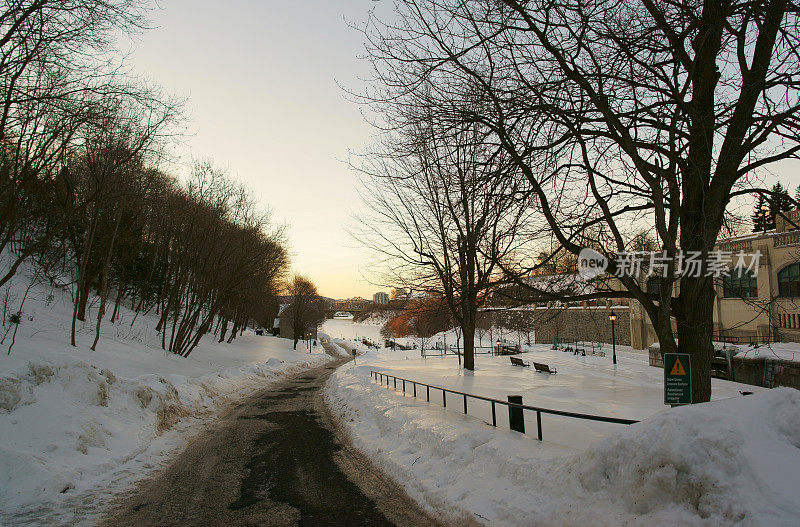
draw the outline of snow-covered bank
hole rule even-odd
[[[367,338],[375,343],[384,341],[380,335],[381,324],[359,323],[355,323],[351,320],[327,319],[322,326],[322,331],[329,335],[334,339],[352,339],[357,340]]]
[[[328,352],[333,354],[338,355],[343,358],[350,357],[351,353],[343,344],[339,339],[333,339],[327,334],[323,333],[319,333],[319,339],[321,344],[326,347]]]
[[[557,423],[544,424],[544,444],[500,426],[495,430],[479,416],[465,416],[436,402],[430,404],[371,382],[369,371],[376,369],[411,378],[421,371],[410,354],[383,352],[365,354],[356,368],[343,368],[334,373],[325,391],[331,409],[340,416],[355,445],[401,484],[423,505],[459,516],[469,516],[492,525],[800,525],[800,505],[795,494],[800,482],[800,393],[792,389],[767,390],[748,397],[737,396],[701,405],[651,412],[644,422],[630,426],[619,425],[586,448],[571,448],[551,441],[560,436]],[[600,376],[596,386],[585,387],[596,397],[604,388],[624,399],[628,389]],[[549,376],[545,392],[551,395],[572,373],[559,367],[559,375]],[[509,393],[518,387],[512,374],[499,389]],[[521,369],[507,371],[528,377],[536,385],[538,378]],[[635,376],[635,372],[620,372],[621,379]],[[642,410],[640,403],[633,401],[630,407]],[[660,384],[653,384],[652,390],[660,392]],[[473,378],[478,384],[481,370]],[[528,404],[539,404],[529,397]]]
[[[92,524],[108,503],[110,493],[135,482],[179,450],[213,416],[231,402],[251,394],[273,380],[331,360],[320,348],[309,354],[305,349],[291,350],[291,341],[246,332],[227,345],[216,342],[208,335],[188,359],[161,351],[153,317],[139,317],[132,326],[133,314],[124,308],[117,323],[105,323],[96,353],[88,349],[94,335],[94,323],[90,320],[79,328],[77,348],[69,345],[70,302],[67,293],[36,286],[30,292],[11,356],[0,354],[0,524]]]

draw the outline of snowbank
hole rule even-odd
[[[341,417],[356,446],[404,486],[423,506],[497,525],[800,525],[800,503],[796,498],[800,482],[800,392],[785,388],[693,406],[661,411],[638,424],[621,428],[584,450],[572,449],[487,425],[482,419],[462,415],[371,383],[368,371],[379,368],[375,364],[337,370],[326,387],[326,398],[332,410]]]
[[[320,341],[323,345],[327,346],[329,352],[333,352],[341,357],[351,357],[351,352],[346,349],[342,344],[342,341],[337,339],[333,339],[328,335],[324,333],[319,333],[319,337]]]
[[[331,360],[319,347],[312,352],[291,349],[291,341],[246,332],[230,344],[218,343],[208,335],[188,359],[161,351],[153,317],[140,316],[135,321],[132,313],[125,308],[114,324],[105,322],[96,353],[88,349],[94,335],[94,321],[79,325],[77,348],[69,345],[70,300],[66,292],[35,285],[23,307],[23,316],[11,355],[0,354],[0,524],[90,524],[108,503],[110,491],[125,488],[164,462],[212,417],[229,403],[251,394],[270,381]],[[21,298],[12,288],[10,297]]]

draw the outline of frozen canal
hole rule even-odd
[[[354,323],[351,319],[328,319],[322,324],[321,332],[325,333],[335,339],[359,339],[366,338],[382,346],[382,339],[380,335],[381,325],[375,324]]]

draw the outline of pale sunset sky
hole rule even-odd
[[[361,270],[368,269],[369,255],[344,232],[360,207],[357,188],[359,178],[346,166],[349,151],[357,152],[368,144],[373,131],[339,85],[358,90],[369,66],[358,58],[363,49],[361,33],[348,26],[348,21],[361,26],[369,9],[391,10],[391,3],[368,0],[318,1],[307,0],[279,1],[229,0],[224,2],[193,0],[165,0],[148,15],[152,28],[138,36],[132,46],[129,64],[136,74],[143,75],[173,93],[187,98],[188,135],[176,150],[187,167],[194,158],[210,158],[252,188],[262,203],[272,209],[276,220],[288,222],[292,271],[311,276],[324,296],[343,298],[359,295],[368,298],[381,289],[363,280]]]

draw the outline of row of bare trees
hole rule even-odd
[[[87,320],[87,308],[94,300],[97,304],[93,349],[97,346],[102,322],[109,315],[114,322],[123,304],[137,313],[156,312],[162,347],[182,356],[190,354],[205,333],[214,332],[220,341],[233,339],[250,322],[270,327],[277,307],[275,296],[288,264],[282,228],[272,225],[268,214],[258,209],[250,192],[208,163],[197,163],[185,184],[159,169],[177,128],[182,103],[153,86],[134,79],[123,69],[114,46],[114,36],[133,34],[145,27],[143,3],[114,0],[8,0],[0,8],[0,254],[3,260],[0,287],[7,283],[26,261],[54,281],[68,280],[75,288],[71,339],[74,346],[77,322]]]
[[[77,269],[76,294],[72,336],[74,345],[76,320],[85,320],[88,297],[96,290],[99,297],[95,346],[111,289],[115,290],[112,323],[124,300],[137,313],[154,310],[159,316],[156,328],[161,334],[161,347],[186,357],[197,345],[204,334],[213,331],[221,341],[231,340],[251,322],[270,328],[277,307],[274,299],[288,262],[281,229],[272,227],[268,214],[260,212],[246,188],[231,180],[208,163],[199,163],[194,168],[191,179],[183,186],[161,172],[138,164],[116,175],[113,185],[102,192],[103,199],[95,200],[83,215],[73,215],[63,254],[68,268]],[[87,192],[98,191],[88,182]]]
[[[398,0],[396,13],[386,21],[374,19],[364,28],[375,80],[361,98],[375,109],[390,147],[383,157],[392,167],[375,180],[403,201],[375,202],[379,221],[395,224],[402,235],[389,238],[380,249],[393,260],[410,263],[427,276],[438,276],[439,287],[474,304],[471,288],[491,288],[476,270],[498,271],[497,278],[525,290],[526,301],[560,296],[527,278],[553,258],[592,247],[610,259],[609,273],[616,273],[615,256],[626,251],[643,227],[653,234],[665,264],[658,274],[659,287],[650,292],[637,276],[621,276],[622,290],[600,286],[572,295],[567,301],[621,296],[639,302],[652,321],[663,351],[691,354],[695,403],[710,400],[714,280],[705,267],[697,274],[681,274],[679,252],[698,251],[706,262],[725,223],[725,212],[731,200],[744,193],[770,193],[756,184],[759,172],[800,152],[800,6],[794,0],[678,0],[597,0],[581,2],[558,0]],[[499,226],[528,239],[512,241],[477,223],[479,216],[454,202],[435,198],[451,212],[483,229],[478,244],[466,233],[409,209],[408,201],[423,201],[434,189],[437,195],[458,173],[457,163],[445,163],[432,186],[427,181],[431,162],[454,157],[437,153],[443,145],[467,159],[479,144],[480,159],[470,163],[469,172],[483,175],[478,187],[507,210]],[[434,255],[422,231],[435,231],[441,240]],[[457,139],[465,131],[476,131],[479,139],[465,145]],[[537,221],[516,223],[518,204]],[[472,245],[489,265],[470,263]],[[444,254],[451,253],[460,266],[448,265]],[[531,259],[544,247],[545,259]],[[448,276],[459,276],[455,288]]]

